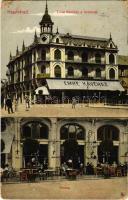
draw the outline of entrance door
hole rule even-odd
[[[84,145],[78,145],[76,152],[71,153],[70,149],[68,152],[64,144],[62,145],[61,146],[61,152],[60,150],[61,156],[61,163],[66,162],[69,160],[67,159],[72,159],[73,161],[73,168],[79,168],[79,164],[82,163],[84,164]]]
[[[78,148],[78,156],[80,160],[80,162],[84,164],[84,145],[79,145]]]
[[[48,163],[48,145],[46,144],[40,144],[39,152],[39,156],[38,160],[40,161],[38,162],[43,164],[44,162]]]
[[[119,150],[118,146],[113,146],[113,148],[111,152],[112,153],[108,153],[108,163],[111,164],[114,162],[118,163],[118,150]],[[107,157],[100,149],[98,145],[98,161],[101,163],[105,162],[103,163],[107,162]]]

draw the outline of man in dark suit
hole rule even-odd
[[[10,110],[13,114],[12,101],[10,97],[9,96],[6,100],[6,106],[8,109],[8,114],[10,114]]]

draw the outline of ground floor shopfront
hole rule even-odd
[[[25,167],[32,157],[32,155],[24,155],[23,148],[24,142],[27,138],[31,138],[39,142],[39,148],[37,154],[35,154],[36,160],[40,163],[47,163],[49,167],[55,168],[60,167],[62,163],[67,161],[69,159],[73,159],[73,167],[77,167],[77,163],[81,162],[85,165],[89,162],[95,166],[99,162],[103,163],[107,162],[111,164],[114,162],[119,163],[123,163],[127,161],[127,156],[128,148],[127,150],[128,132],[128,123],[127,119],[120,119],[88,118],[33,118],[2,118],[2,140],[4,141],[5,145],[4,149],[2,153],[2,162],[7,163],[16,169],[19,169]],[[107,139],[113,141],[113,148],[109,150],[107,155],[101,151],[100,145],[102,141]]]
[[[74,79],[58,79],[53,78],[49,79],[39,79],[13,84],[8,85],[6,89],[6,93],[4,96],[10,95],[14,101],[15,97],[17,99],[22,103],[25,99],[25,95],[28,95],[32,103],[65,103],[71,103],[73,98],[75,98],[76,99],[78,103],[91,103],[98,102],[106,104],[108,103],[119,104],[117,103],[123,104],[127,104],[128,102],[127,93],[122,86],[119,81],[115,80],[84,80],[78,79],[80,80]]]

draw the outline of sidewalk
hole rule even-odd
[[[71,104],[37,104],[31,105],[29,110],[27,111],[26,112],[25,104],[21,104],[19,105],[18,106],[18,111],[11,114],[7,114],[9,113],[3,109],[1,111],[1,115],[5,117],[47,117],[111,117],[109,118],[113,117],[117,118],[118,117],[124,117],[124,118],[128,117],[128,107],[122,106],[105,106],[101,104],[88,104],[90,105],[84,104],[77,104],[75,108],[74,107],[73,109]]]

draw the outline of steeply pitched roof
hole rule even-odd
[[[109,40],[108,38],[92,37],[88,36],[74,35],[71,34],[71,36],[68,32],[67,34],[59,34],[63,37],[70,37],[74,39],[80,39],[89,40],[100,41],[104,41],[105,42]]]
[[[100,46],[102,48],[106,48],[109,42],[109,39],[105,38],[95,37],[86,36],[74,35],[68,33],[66,34],[59,34],[60,36],[63,40],[65,44],[65,45],[69,43],[71,43],[76,46],[88,46],[95,47]]]

